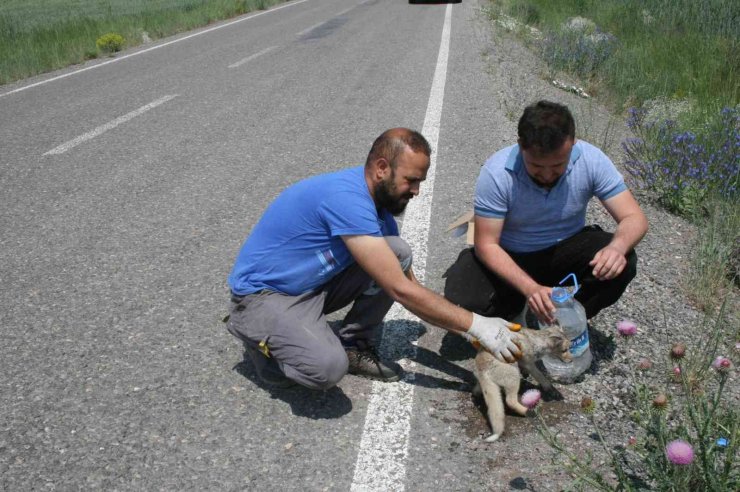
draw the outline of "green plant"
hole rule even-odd
[[[626,166],[636,185],[655,192],[660,202],[670,211],[690,218],[702,214],[705,201],[713,196],[729,200],[735,200],[740,193],[740,111],[727,107],[708,123],[693,131],[683,129],[675,120],[649,121],[646,110],[632,108],[627,123],[636,136],[625,141],[622,147],[628,158]]]
[[[597,421],[598,409],[592,398],[584,398],[580,407],[591,422],[614,476],[608,479],[594,464],[593,456],[580,457],[566,446],[558,435],[546,423],[536,408],[540,433],[574,477],[574,487],[590,490],[617,491],[652,490],[684,492],[697,491],[737,491],[740,487],[740,471],[736,465],[740,432],[740,415],[725,393],[734,365],[728,357],[717,355],[724,341],[738,335],[736,328],[730,328],[721,308],[713,328],[705,330],[692,349],[677,343],[668,353],[665,366],[644,359],[637,363],[632,377],[636,391],[632,416],[641,433],[625,439],[623,444],[611,447],[604,438]]]
[[[96,40],[96,45],[98,49],[104,52],[109,53],[117,52],[121,50],[123,46],[125,40],[120,34],[114,33],[108,33],[103,35]]]
[[[740,202],[736,200],[725,200],[714,197],[708,200],[701,206],[707,213],[695,219],[699,229],[692,259],[692,268],[686,281],[686,286],[691,296],[703,310],[708,310],[715,306],[716,300],[740,281]]]
[[[181,31],[205,25],[217,19],[225,19],[251,11],[267,8],[286,0],[120,0],[116,1],[88,0],[2,0],[0,4],[0,84],[6,83],[96,57],[103,49],[91,44],[102,33],[117,33],[125,39],[125,46],[132,47],[142,43],[142,32],[146,31],[152,39],[168,36]]]

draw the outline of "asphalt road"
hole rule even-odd
[[[288,184],[311,175],[363,163],[373,139],[389,126],[423,127],[447,8],[451,9],[451,31],[427,252],[426,284],[441,292],[442,275],[464,243],[443,233],[446,224],[470,206],[477,170],[487,156],[513,137],[514,126],[494,98],[487,74],[486,31],[479,0],[453,5],[411,5],[399,0],[303,0],[200,30],[117,55],[113,62],[78,73],[107,59],[0,88],[0,289],[3,307],[0,317],[0,490],[116,489],[121,490],[350,490],[373,383],[350,375],[326,394],[299,390],[270,392],[258,386],[237,342],[219,323],[227,308],[226,277],[240,245],[269,202]],[[403,478],[387,487],[396,490],[483,490],[493,480],[489,456],[461,445],[485,425],[483,416],[471,410],[466,364],[446,356],[443,332],[420,325],[410,431]]]

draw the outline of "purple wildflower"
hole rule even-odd
[[[531,409],[535,408],[541,400],[541,394],[539,390],[535,389],[531,389],[524,392],[521,397],[521,403],[528,408]]]
[[[730,370],[732,366],[731,361],[727,357],[719,356],[713,361],[712,366],[716,371],[721,372],[726,372]]]
[[[694,456],[693,448],[690,444],[682,440],[674,440],[666,445],[666,456],[671,463],[678,465],[687,465],[693,462]]]
[[[634,336],[637,332],[637,327],[635,323],[629,320],[622,320],[616,324],[617,329],[620,335],[627,337]]]

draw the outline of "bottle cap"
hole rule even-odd
[[[567,288],[559,287],[553,287],[551,294],[551,299],[556,302],[561,303],[566,302],[573,295],[569,292]]]

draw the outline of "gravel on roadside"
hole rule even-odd
[[[629,437],[640,433],[629,416],[633,409],[636,365],[641,358],[653,360],[656,379],[662,381],[669,370],[668,353],[673,343],[684,342],[691,348],[714,322],[692,307],[682,287],[690,267],[693,245],[698,231],[694,226],[656,206],[648,195],[633,190],[649,220],[650,230],[638,247],[638,274],[618,303],[591,319],[591,340],[594,359],[591,369],[575,385],[557,385],[564,397],[564,401],[544,402],[540,409],[542,416],[572,452],[582,457],[593,453],[595,465],[602,467],[605,478],[611,473],[607,457],[588,419],[580,410],[580,401],[586,395],[596,402],[595,417],[608,447],[625,446]],[[623,116],[612,113],[592,98],[585,98],[553,85],[546,66],[538,57],[504,28],[489,21],[481,10],[480,17],[491,25],[490,47],[487,54],[492,91],[509,117],[513,119],[531,102],[541,99],[553,100],[569,105],[577,121],[577,136],[602,148],[624,174],[621,142],[629,136]],[[482,440],[491,433],[482,407],[468,395],[459,396],[461,410],[468,415],[467,440],[463,446],[490,455],[490,490],[521,490],[540,491],[563,490],[571,486],[573,479],[561,466],[551,461],[555,454],[538,433],[536,419],[507,415],[506,430],[501,440],[490,444]],[[607,230],[614,230],[613,220],[594,199],[588,209],[587,222],[599,224]],[[629,339],[618,336],[615,324],[622,319],[632,320],[639,326],[637,335]],[[727,385],[728,403],[736,406],[739,402],[736,371]],[[722,349],[729,354],[737,340],[726,340]],[[737,316],[730,311],[731,323],[737,324]]]

